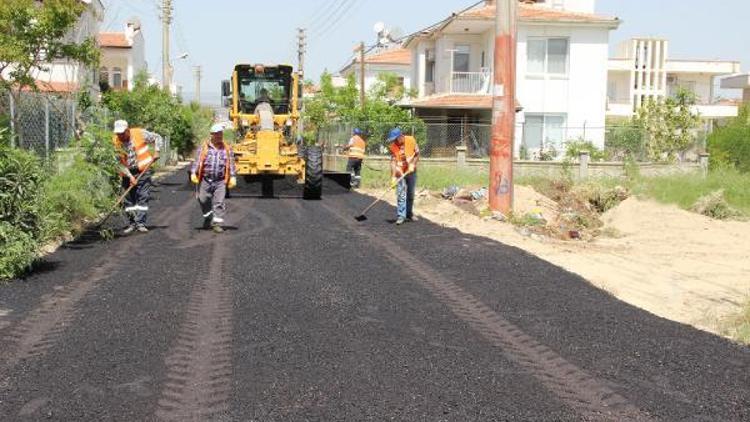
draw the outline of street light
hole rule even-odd
[[[183,60],[189,58],[189,53],[185,52],[171,59],[170,60],[168,64],[169,78],[168,84],[165,88],[171,92],[171,86],[173,81],[174,67],[172,66],[172,62],[176,60]]]

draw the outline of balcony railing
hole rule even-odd
[[[484,71],[480,72],[452,72],[449,89],[451,93],[480,94],[491,94],[491,73],[488,71]]]

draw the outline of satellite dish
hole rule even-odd
[[[128,26],[132,26],[135,31],[137,31],[141,29],[141,21],[138,17],[134,16],[125,21]]]
[[[398,40],[404,37],[404,32],[401,28],[397,27],[394,27],[390,31],[389,36],[391,40]]]
[[[385,29],[385,23],[381,22],[378,22],[374,25],[373,29],[375,33],[382,33]]]

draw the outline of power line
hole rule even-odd
[[[309,28],[313,27],[313,24],[317,21],[326,13],[330,12],[339,0],[330,0],[326,6],[319,8],[310,16],[309,16],[307,21],[303,21],[307,25],[301,25]]]
[[[331,19],[337,14],[346,6],[351,5],[353,0],[342,0],[330,13],[326,15],[322,22],[325,22],[325,25],[317,25],[313,33],[313,37],[318,37],[321,32],[325,31],[335,25],[335,22]]]
[[[340,7],[348,0],[332,0],[329,4],[329,6],[324,9],[322,8],[318,11],[321,13],[316,13],[313,18],[310,19],[306,27],[311,28],[317,28],[325,24],[331,14],[340,9]]]

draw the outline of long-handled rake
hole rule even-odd
[[[411,172],[405,172],[400,178],[398,178],[396,182],[390,186],[376,199],[366,208],[359,215],[355,216],[355,220],[359,222],[367,221],[366,213],[371,209],[379,202],[394,188]]]

